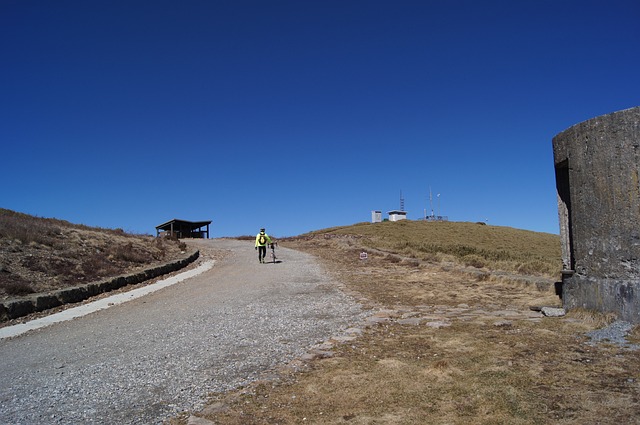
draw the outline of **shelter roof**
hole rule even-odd
[[[193,229],[195,229],[211,224],[212,221],[190,221],[177,219],[173,219],[166,222],[156,226],[156,229],[165,230],[170,230],[172,223],[182,227],[187,227]]]

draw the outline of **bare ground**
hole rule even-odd
[[[541,279],[514,279],[493,276],[489,273],[471,273],[462,268],[371,253],[366,261],[359,260],[357,244],[343,240],[317,241],[292,240],[283,243],[288,247],[304,250],[318,257],[337,279],[371,311],[371,318],[365,323],[355,325],[361,333],[358,338],[328,341],[325,354],[308,363],[302,373],[283,372],[279,379],[261,381],[237,391],[211,395],[210,405],[201,411],[174,418],[170,423],[233,424],[422,424],[587,424],[640,423],[640,352],[610,343],[591,344],[585,333],[611,323],[612,317],[577,311],[561,318],[549,318],[531,310],[531,306],[561,306],[560,300],[549,285],[535,284]],[[630,341],[638,341],[639,332],[636,326],[629,337]]]

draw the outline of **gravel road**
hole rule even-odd
[[[181,411],[196,409],[201,406],[207,393],[231,389],[254,380],[266,371],[300,356],[312,346],[361,321],[363,314],[358,304],[340,291],[337,284],[331,281],[310,255],[282,248],[277,251],[282,262],[275,264],[259,264],[251,242],[228,240],[197,240],[204,251],[210,248],[228,250],[230,254],[215,262],[213,269],[146,296],[81,317],[0,341],[2,368],[0,372],[0,424],[158,424]]]

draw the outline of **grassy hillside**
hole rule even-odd
[[[215,423],[236,424],[499,424],[582,424],[637,423],[640,416],[640,351],[629,350],[612,343],[590,345],[586,333],[610,324],[613,316],[576,310],[561,318],[547,317],[536,311],[540,306],[561,307],[561,302],[545,273],[552,273],[557,280],[560,269],[559,236],[471,223],[436,223],[405,221],[356,225],[322,230],[282,240],[282,246],[299,249],[314,255],[364,308],[371,308],[370,318],[348,330],[346,337],[331,338],[316,350],[317,357],[302,373],[286,372],[280,382],[261,381],[237,391],[212,395],[211,405],[196,414]],[[636,344],[640,333],[637,326],[629,339]],[[370,253],[366,262],[358,258],[362,248]],[[184,416],[170,423],[184,425],[190,422]],[[513,276],[514,272],[537,274],[539,276]],[[478,273],[465,262],[483,268]],[[496,273],[498,268],[512,273]]]
[[[0,298],[24,295],[35,292],[42,292],[80,284],[107,277],[118,275],[159,262],[168,261],[179,255],[185,246],[179,242],[142,235],[128,234],[120,229],[103,229],[74,224],[61,220],[49,218],[41,218],[0,208]]]
[[[431,222],[405,220],[397,222],[361,223],[350,226],[332,228],[301,235],[303,239],[320,238],[330,239],[342,235],[358,240],[357,244],[363,248],[373,248],[424,261],[436,262],[454,262],[463,265],[524,274],[557,277],[562,268],[559,236],[511,228],[464,222]]]

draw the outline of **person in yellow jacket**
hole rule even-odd
[[[267,244],[272,243],[271,238],[265,233],[265,229],[261,227],[259,234],[257,234],[255,242],[255,248],[258,252],[258,258],[260,263],[264,263],[266,255],[266,248]]]

